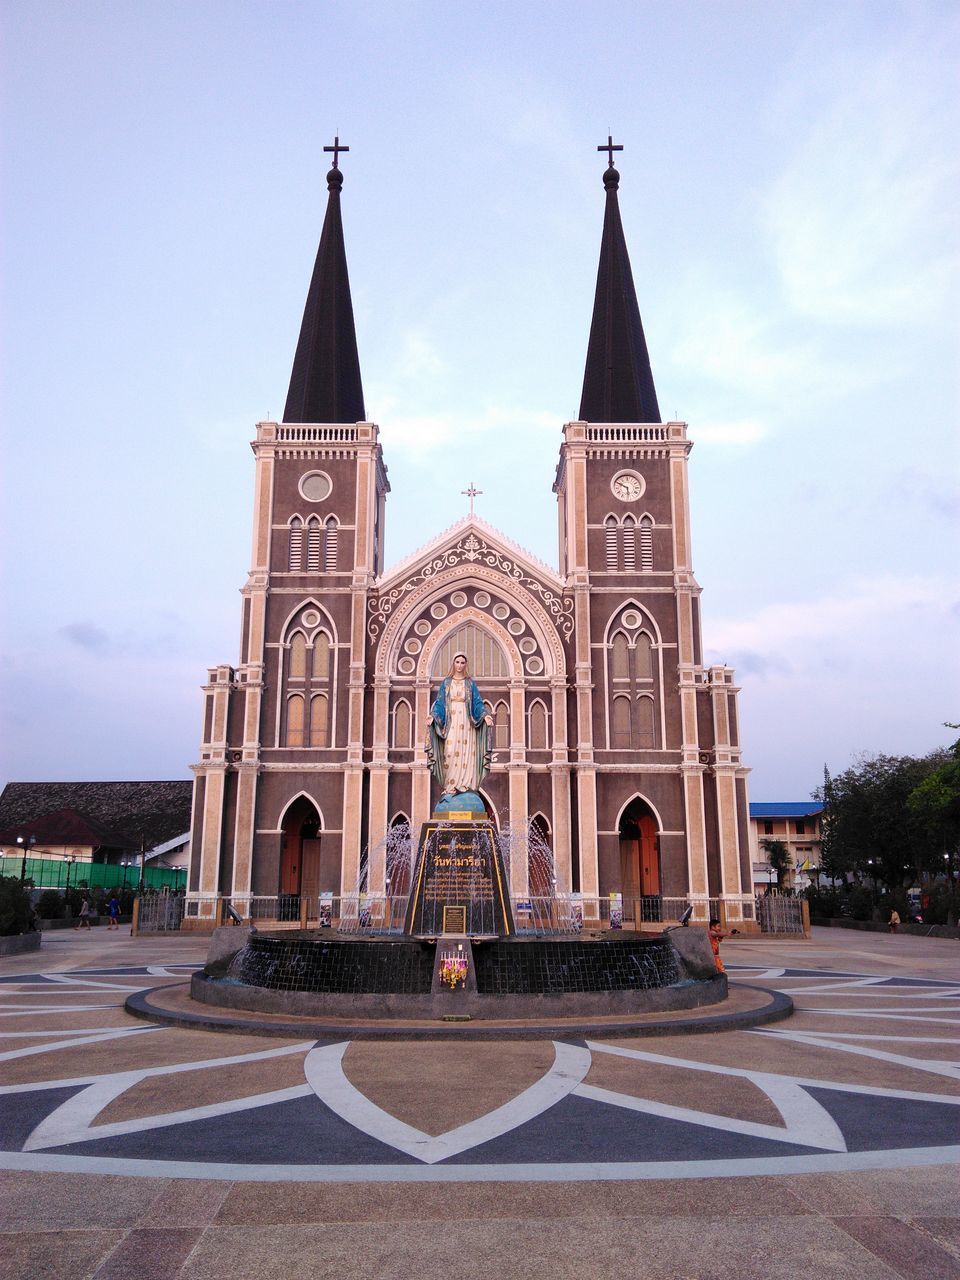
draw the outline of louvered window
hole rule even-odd
[[[335,517],[329,517],[325,525],[324,570],[328,572],[335,572],[338,566],[338,538],[339,528]]]
[[[623,558],[623,568],[625,572],[634,572],[636,568],[636,548],[635,525],[632,517],[628,516],[624,518],[622,532]]]
[[[650,517],[644,516],[640,523],[640,567],[642,572],[652,572],[654,567],[653,552],[653,523]]]
[[[321,565],[321,527],[318,519],[314,517],[309,520],[307,527],[307,572],[319,572]]]
[[[294,517],[290,524],[289,541],[288,568],[290,572],[301,572],[303,564],[303,521],[298,517]]]
[[[618,570],[618,543],[619,525],[617,519],[612,515],[606,519],[604,527],[605,539],[605,551],[606,569],[613,571]]]

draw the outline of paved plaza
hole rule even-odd
[[[205,957],[206,941],[187,938],[135,938],[102,930],[45,934],[42,952],[0,962],[0,1277],[162,1278],[445,1277],[610,1276],[751,1280],[960,1276],[960,943],[901,936],[815,929],[812,941],[729,941],[723,951],[737,999],[758,987],[790,994],[797,1010],[788,1020],[750,1030],[632,1038],[441,1042],[281,1039],[153,1025],[123,1011],[130,993],[184,982]]]

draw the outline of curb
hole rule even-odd
[[[664,1018],[641,1022],[627,1018],[611,1018],[606,1020],[556,1019],[531,1020],[522,1024],[484,1025],[480,1022],[449,1024],[413,1022],[409,1025],[385,1025],[370,1021],[332,1023],[319,1021],[264,1022],[252,1015],[175,1012],[152,1005],[150,998],[155,992],[174,990],[181,986],[189,993],[189,983],[164,985],[135,993],[126,999],[124,1009],[133,1016],[154,1023],[186,1029],[281,1038],[310,1038],[328,1040],[499,1040],[639,1037],[698,1034],[747,1029],[787,1019],[794,1011],[793,1001],[783,993],[736,982],[737,989],[763,993],[768,1001],[757,1009],[673,1020]]]

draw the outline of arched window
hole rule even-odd
[[[616,632],[612,640],[612,673],[614,680],[629,680],[629,647],[626,635],[622,632]]]
[[[509,722],[509,710],[506,701],[499,701],[494,709],[494,748],[499,749],[505,749],[510,747]]]
[[[411,709],[406,700],[401,699],[396,705],[394,711],[394,722],[393,747],[400,749],[409,749],[411,745]]]
[[[339,528],[335,517],[329,516],[325,523],[324,568],[326,572],[335,572],[338,566],[338,536]]]
[[[615,516],[611,515],[606,518],[604,525],[605,543],[605,556],[606,566],[608,570],[616,571],[618,567],[618,544],[619,524]]]
[[[289,533],[288,568],[290,572],[301,572],[303,565],[303,522],[299,516],[294,516],[290,522]]]
[[[653,697],[649,695],[642,695],[637,699],[636,746],[640,748],[651,748],[656,746],[655,727],[655,706]]]
[[[636,651],[635,671],[637,679],[652,679],[652,644],[650,636],[645,632],[641,632],[637,635],[636,644]]]
[[[623,568],[625,572],[634,572],[636,568],[636,552],[635,521],[631,515],[626,515],[623,521],[622,535],[623,553]]]
[[[329,677],[330,653],[330,646],[329,639],[325,632],[318,632],[314,638],[312,673],[315,679],[326,681]]]
[[[304,723],[304,697],[298,693],[287,698],[286,711],[286,722],[285,745],[292,747],[300,747],[304,745],[303,739]]]
[[[652,572],[654,567],[653,552],[653,522],[650,516],[643,516],[640,522],[640,568],[642,572]]]
[[[309,519],[307,523],[307,572],[320,572],[321,528],[319,518],[314,516]]]
[[[433,678],[441,678],[450,672],[454,655],[461,651],[467,658],[470,675],[477,679],[504,677],[510,676],[507,661],[499,644],[492,634],[475,624],[467,623],[454,631],[438,648],[431,664],[431,674]]]
[[[302,632],[297,631],[290,638],[288,674],[291,679],[304,679],[306,675],[306,639]]]
[[[535,700],[530,706],[528,714],[529,726],[528,738],[529,748],[535,750],[547,748],[547,725],[548,721],[546,707],[541,701]]]
[[[632,746],[631,735],[631,698],[626,694],[614,695],[612,706],[612,722],[611,745],[614,749],[628,749]]]
[[[323,694],[316,694],[311,697],[310,710],[310,747],[326,747],[328,743],[329,705],[327,696]]]

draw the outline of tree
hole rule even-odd
[[[772,869],[777,873],[777,888],[782,890],[785,875],[791,868],[791,860],[788,845],[780,839],[764,838],[760,843],[767,855],[767,859]]]
[[[907,799],[908,810],[939,854],[944,865],[940,867],[952,879],[952,855],[960,846],[960,738],[950,747],[950,756],[915,787]]]
[[[860,878],[865,875],[893,889],[911,883],[917,875],[942,869],[942,848],[936,847],[925,824],[908,803],[910,797],[949,760],[946,752],[936,751],[922,758],[883,755],[858,757],[852,767],[832,777],[825,768],[823,785],[814,796],[824,804],[821,867],[833,877],[845,877],[849,872]]]

